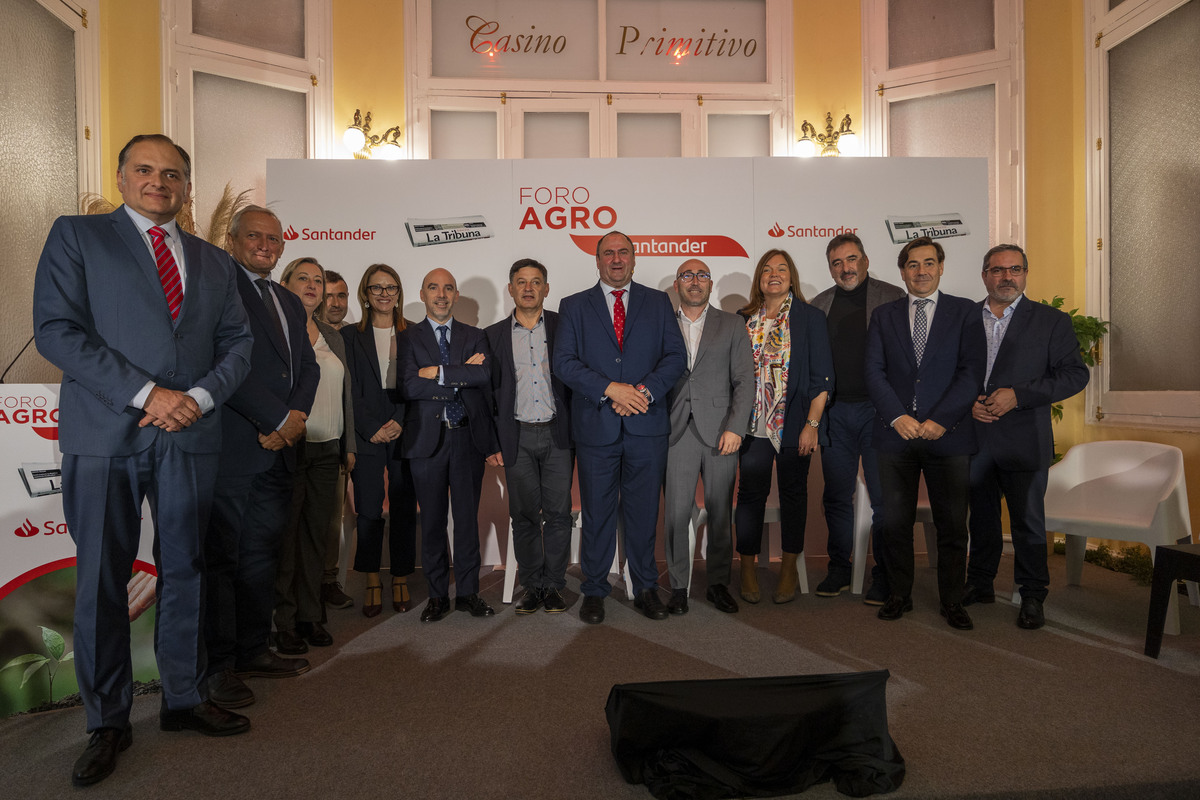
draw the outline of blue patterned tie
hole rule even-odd
[[[457,427],[465,417],[465,410],[462,404],[457,398],[458,390],[454,389],[455,399],[445,404],[445,418],[451,427]],[[448,326],[440,325],[437,329],[439,337],[438,341],[442,366],[450,365],[450,355],[448,339]]]
[[[925,306],[933,301],[928,299],[918,299],[914,301],[915,309],[912,337],[917,366],[920,367],[927,339],[928,321]],[[917,413],[917,398],[914,393],[912,406],[913,414]]]
[[[914,303],[916,307],[915,311],[912,336],[917,365],[921,364],[927,339],[928,327],[927,313],[924,307],[933,300],[925,299],[917,299]]]

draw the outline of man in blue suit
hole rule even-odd
[[[454,276],[446,269],[435,269],[425,277],[419,294],[428,312],[426,319],[407,328],[397,339],[397,369],[407,403],[400,443],[401,455],[410,460],[421,520],[422,567],[429,589],[429,600],[421,616],[421,622],[437,622],[449,614],[449,577],[448,512],[453,511],[455,544],[453,561],[456,589],[455,608],[477,617],[491,617],[495,611],[478,595],[480,558],[478,513],[485,460],[499,452],[492,417],[490,348],[483,330],[452,318],[459,294]]]
[[[924,474],[937,533],[939,595],[942,614],[953,628],[965,630],[974,627],[962,604],[962,578],[966,567],[969,460],[977,445],[969,412],[982,384],[985,349],[974,302],[938,291],[945,255],[941,244],[924,236],[904,245],[897,262],[908,293],[906,297],[877,307],[869,324],[865,366],[867,389],[877,414],[872,439],[878,455],[884,514],[883,526],[884,562],[891,594],[877,614],[881,620],[897,620],[913,607],[911,597],[914,575],[913,532],[920,477]]]
[[[656,592],[655,533],[671,428],[668,395],[687,365],[686,348],[667,294],[632,281],[636,260],[633,242],[624,234],[613,230],[598,241],[596,259],[600,280],[596,286],[565,298],[560,305],[560,324],[553,357],[553,370],[572,391],[572,428],[576,444],[582,511],[582,538],[583,602],[579,617],[588,624],[598,624],[604,620],[603,598],[611,592],[608,576],[616,545],[617,511],[621,510],[626,554],[635,592],[635,606],[651,619],[665,619],[669,612]]]
[[[157,582],[156,652],[163,688],[160,723],[164,730],[194,729],[211,736],[248,731],[249,720],[207,702],[203,688],[204,661],[199,632],[202,610],[202,537],[210,510],[220,445],[221,406],[248,373],[251,338],[227,256],[219,250],[177,228],[174,218],[191,192],[189,155],[163,135],[135,136],[118,155],[117,182],[125,204],[106,216],[59,217],[49,234],[36,272],[33,317],[38,350],[64,372],[60,396],[59,446],[63,454],[63,503],[68,529],[77,547],[77,583],[74,636],[75,667],[92,739],[71,773],[75,785],[91,785],[112,774],[118,754],[133,743],[129,717],[133,689],[126,587],[140,542],[142,500],[149,498],[155,526]]]
[[[305,659],[282,658],[269,649],[278,553],[289,516],[295,461],[294,445],[304,434],[319,379],[319,370],[307,332],[307,315],[297,296],[269,278],[284,249],[282,226],[273,211],[249,205],[232,218],[226,244],[233,258],[238,290],[254,336],[250,375],[227,401],[223,417],[220,470],[205,547],[207,586],[205,633],[208,656],[208,687],[210,700],[229,709],[254,703],[254,695],[241,679],[248,677],[284,678],[301,674],[310,667]]]
[[[974,320],[982,325],[987,344],[986,370],[982,392],[971,409],[980,450],[971,459],[970,555],[963,604],[995,602],[993,585],[1002,552],[1001,494],[1008,505],[1015,558],[1015,577],[1023,599],[1016,623],[1023,629],[1036,630],[1044,625],[1043,603],[1048,592],[1048,579],[1044,500],[1054,448],[1050,406],[1082,391],[1089,379],[1068,314],[1024,297],[1029,262],[1018,245],[1002,244],[990,249],[984,259],[982,276],[988,295],[975,309]]]

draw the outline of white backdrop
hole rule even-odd
[[[518,258],[534,257],[549,267],[551,290],[548,307],[556,308],[558,298],[595,284],[594,237],[615,228],[654,248],[689,247],[712,268],[719,305],[730,311],[745,302],[753,266],[763,251],[775,247],[788,250],[797,262],[806,298],[832,285],[824,257],[826,242],[843,229],[858,229],[876,276],[900,284],[895,260],[901,246],[892,241],[887,218],[958,219],[969,233],[940,239],[947,252],[943,290],[973,298],[983,296],[978,264],[989,246],[986,165],[984,159],[753,159],[642,159],[357,161],[269,160],[267,200],[282,219],[288,240],[280,268],[294,257],[311,256],[348,278],[352,295],[367,265],[387,262],[402,276],[406,318],[421,319],[418,283],[431,268],[446,267],[456,276],[462,296],[456,317],[473,324],[488,325],[512,311],[506,290],[508,267]],[[447,220],[483,217],[489,237],[420,246],[413,245],[405,224],[410,220]],[[666,290],[685,255],[639,253],[635,280]],[[351,318],[358,319],[359,309],[352,299]]]

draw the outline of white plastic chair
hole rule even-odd
[[[1169,545],[1192,540],[1182,451],[1173,446],[1141,441],[1098,441],[1078,444],[1070,449],[1062,461],[1050,468],[1045,503],[1047,530],[1066,534],[1067,583],[1080,584],[1087,537],[1145,543],[1153,556],[1157,544]],[[1177,592],[1172,591],[1164,632],[1177,635],[1179,628]]]

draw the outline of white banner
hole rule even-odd
[[[506,290],[508,268],[517,258],[534,257],[548,267],[552,292],[547,306],[557,308],[557,299],[596,283],[595,238],[614,228],[631,235],[638,247],[637,281],[667,290],[678,265],[687,258],[702,258],[713,271],[717,304],[730,311],[746,302],[752,271],[761,253],[773,247],[788,250],[797,262],[806,298],[832,285],[824,254],[829,238],[853,230],[863,239],[875,276],[901,284],[895,260],[905,235],[932,230],[948,252],[942,288],[953,294],[981,298],[980,262],[989,246],[986,163],[984,159],[656,159],[344,161],[269,160],[266,196],[282,220],[288,240],[280,268],[294,257],[311,256],[348,278],[352,297],[364,269],[374,262],[389,263],[403,277],[406,317],[416,320],[425,313],[417,297],[420,279],[431,269],[444,266],[456,275],[462,295],[456,316],[471,324],[488,325],[512,311]],[[350,316],[357,320],[360,310],[352,299]]]

